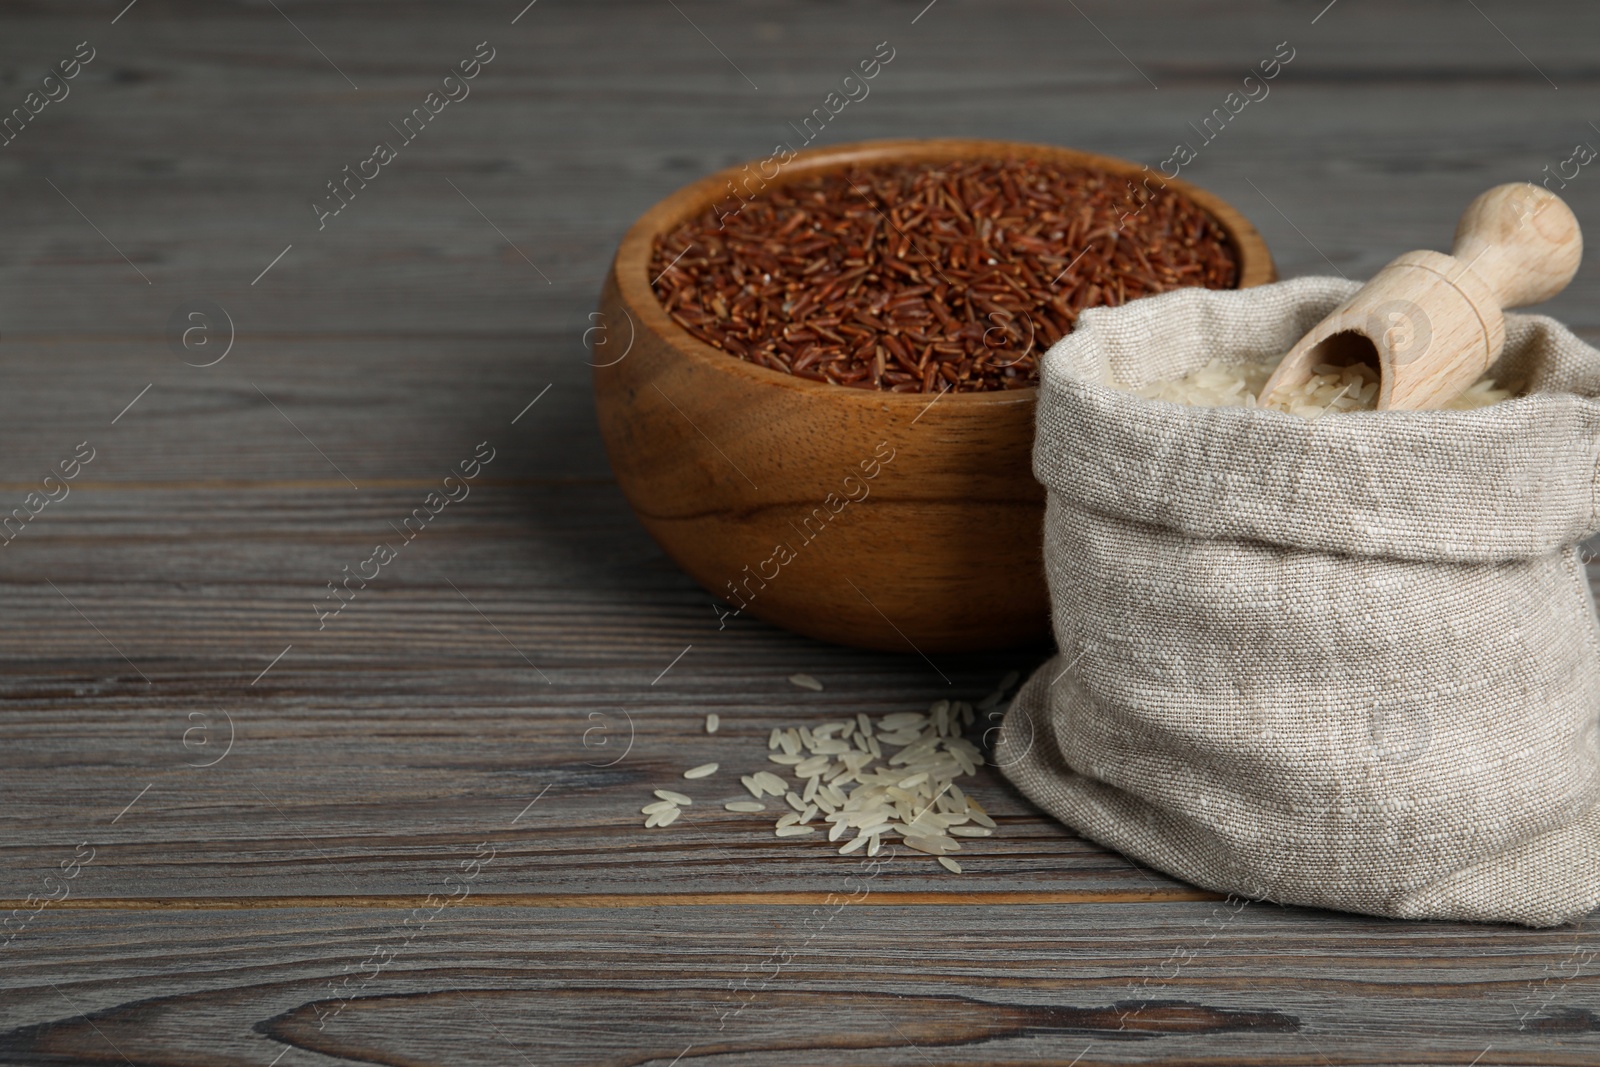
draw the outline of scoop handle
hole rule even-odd
[[[1487,283],[1501,307],[1517,307],[1544,302],[1563,290],[1574,276],[1582,256],[1582,236],[1576,216],[1559,196],[1539,186],[1524,182],[1504,184],[1490,189],[1471,202],[1458,221],[1452,254]]]

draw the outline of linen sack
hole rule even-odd
[[[1189,407],[1143,399],[1121,388],[1186,375],[1211,361],[1273,361],[1359,286],[1338,279],[1309,278],[1242,291],[1185,290],[1091,312],[1044,357],[1033,468],[1048,491],[1044,550],[1058,653],[1018,693],[1001,728],[996,761],[1027,796],[1081,834],[1179,878],[1219,892],[1388,916],[1556,925],[1583,916],[1600,902],[1600,632],[1578,542],[1599,530],[1600,354],[1547,316],[1506,315],[1507,347],[1491,373],[1529,395],[1471,412],[1353,412],[1312,420],[1262,409]]]

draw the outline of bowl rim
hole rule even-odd
[[[654,292],[649,275],[654,239],[726,197],[731,182],[744,171],[768,160],[754,159],[722,169],[678,189],[643,212],[623,236],[610,273],[624,306],[669,347],[702,366],[763,384],[788,387],[815,396],[930,408],[940,397],[959,405],[1036,402],[1039,386],[961,392],[905,393],[820,382],[755,364],[699,339],[670,318]],[[938,138],[869,140],[800,150],[772,179],[759,176],[771,188],[857,164],[934,162],[980,157],[1011,159],[1026,158],[1087,168],[1129,177],[1144,175],[1150,167],[1120,158],[1059,146],[986,139]],[[1274,281],[1278,275],[1269,250],[1258,231],[1240,212],[1215,194],[1160,172],[1153,172],[1160,180],[1207,211],[1222,226],[1240,266],[1238,290]]]

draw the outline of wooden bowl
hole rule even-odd
[[[1044,492],[1030,471],[1037,389],[947,394],[932,404],[927,395],[869,391],[816,382],[751,364],[698,340],[670,319],[652,291],[649,270],[654,239],[723,199],[742,167],[732,167],[678,190],[645,213],[625,235],[604,285],[596,324],[604,334],[592,357],[599,424],[618,484],[643,526],[681,567],[726,604],[724,619],[746,613],[818,639],[874,649],[929,653],[990,649],[1045,639],[1050,629],[1041,550]],[[804,151],[783,168],[774,185],[862,164],[1022,157],[1143,178],[1140,165],[1062,148],[1006,142],[950,139],[877,141]],[[1240,262],[1241,288],[1275,280],[1271,255],[1253,226],[1219,198],[1173,179],[1167,184],[1207,210],[1224,228]]]

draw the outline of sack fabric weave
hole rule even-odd
[[[1044,358],[1033,468],[1048,492],[1044,549],[1058,652],[1017,694],[1001,730],[996,761],[1026,795],[1082,835],[1189,882],[1221,892],[1387,916],[1558,925],[1600,905],[1600,629],[1577,543],[1600,530],[1600,353],[1546,316],[1506,315],[1507,348],[1491,373],[1529,395],[1470,412],[1353,412],[1312,420],[1262,409],[1189,407],[1143,399],[1122,388],[1183,376],[1213,360],[1272,362],[1359,286],[1339,279],[1309,278],[1242,291],[1185,290],[1089,312]]]

